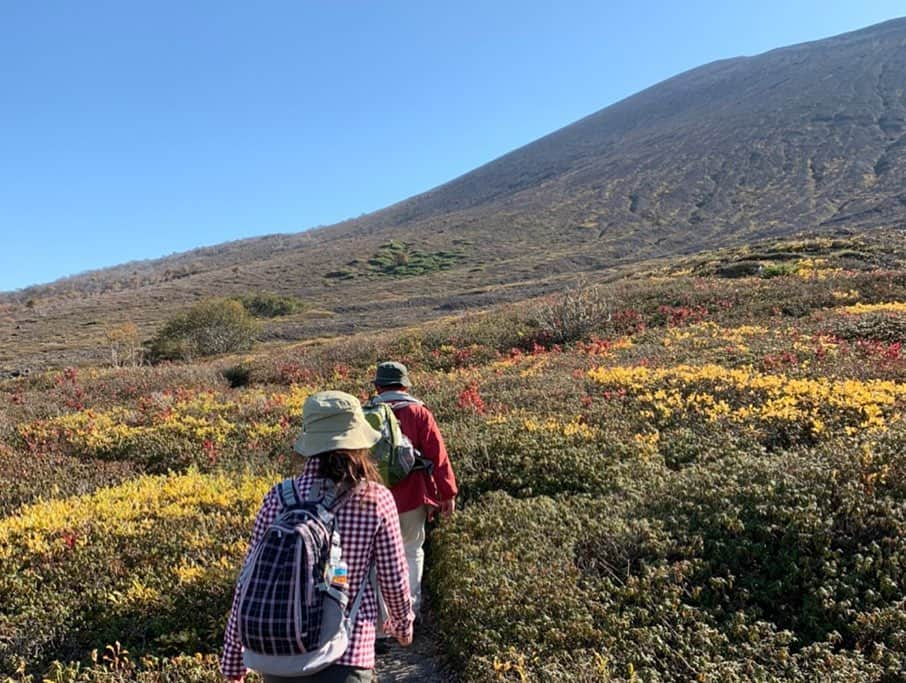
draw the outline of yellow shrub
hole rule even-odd
[[[632,397],[641,402],[650,415],[668,419],[689,412],[713,421],[727,419],[733,422],[795,422],[808,425],[815,436],[830,427],[856,427],[860,429],[884,429],[889,421],[901,419],[903,403],[906,399],[906,384],[883,380],[846,380],[789,378],[783,375],[760,373],[751,368],[727,368],[709,363],[702,366],[681,365],[659,369],[644,367],[600,367],[588,371],[589,377],[600,384],[628,391]]]

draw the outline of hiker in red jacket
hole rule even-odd
[[[393,409],[402,430],[422,456],[433,464],[432,472],[422,469],[415,470],[391,488],[399,514],[400,526],[409,573],[413,612],[418,616],[421,602],[421,580],[423,571],[425,530],[426,521],[438,510],[443,518],[454,513],[457,487],[455,478],[442,437],[434,417],[427,407],[408,393],[411,384],[406,366],[398,362],[384,362],[378,365],[373,382],[378,393],[374,400],[388,403]]]

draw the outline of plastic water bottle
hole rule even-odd
[[[331,579],[331,585],[336,588],[345,591],[348,586],[348,567],[346,562],[340,559],[336,564],[332,566]]]

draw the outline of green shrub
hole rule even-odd
[[[235,300],[209,299],[194,306],[184,313],[171,318],[155,336],[150,343],[150,354],[153,360],[190,360],[202,357],[226,353],[247,351],[253,346],[258,326],[240,302]]]
[[[762,278],[767,279],[795,274],[797,265],[788,263],[771,263],[761,269],[759,273]]]
[[[901,436],[773,457],[727,456],[723,461],[693,465],[674,475],[661,470],[611,469],[612,487],[605,494],[519,499],[491,492],[433,533],[428,575],[441,627],[452,654],[470,681],[514,680],[777,681],[793,680],[896,681],[906,656],[903,613],[906,558],[906,482],[899,459],[905,443]]]
[[[662,519],[672,537],[692,539],[701,546],[694,555],[702,562],[694,581],[700,586],[699,604],[721,620],[730,620],[741,612],[793,633],[800,645],[821,642],[839,633],[844,647],[861,651],[873,650],[877,643],[861,639],[860,621],[880,610],[888,610],[904,599],[902,558],[906,557],[906,522],[898,514],[903,502],[885,495],[869,495],[857,458],[817,452],[808,460],[792,456],[752,463],[731,459],[724,470],[710,468],[691,471],[678,479],[670,496],[653,503],[648,513]],[[892,637],[884,647],[906,646]]]
[[[118,484],[143,472],[140,463],[128,461],[107,461],[100,459],[81,459],[67,455],[50,453],[34,454],[15,451],[0,443],[0,516],[10,515],[21,506],[63,491],[68,495],[79,495],[89,493],[104,487]]]
[[[228,381],[231,388],[239,388],[249,385],[251,374],[251,370],[247,365],[239,364],[240,365],[230,366],[222,371],[223,377]]]
[[[738,278],[755,276],[760,274],[764,268],[763,264],[755,260],[744,260],[720,265],[716,268],[715,275],[718,277],[731,279]]]
[[[290,315],[303,309],[304,303],[296,297],[276,294],[272,292],[265,292],[241,297],[239,301],[250,314],[259,318],[269,318]]]
[[[420,275],[435,271],[448,269],[463,259],[463,254],[458,251],[446,251],[424,252],[410,244],[393,240],[379,246],[376,252],[364,262],[358,259],[351,260],[345,268],[327,273],[324,277],[347,280],[362,276],[381,276],[404,277]]]
[[[537,421],[513,418],[502,424],[488,424],[482,420],[464,420],[445,425],[447,447],[455,464],[461,497],[465,500],[477,500],[482,494],[493,491],[504,491],[513,496],[520,497],[565,495],[579,493],[600,493],[612,490],[617,480],[615,474],[632,454],[632,448],[617,437],[601,432],[580,431],[581,425],[569,422],[546,425],[543,418]],[[532,431],[526,428],[526,424],[535,425]]]
[[[860,315],[848,315],[836,317],[831,321],[828,331],[841,338],[849,340],[862,340],[879,341],[892,344],[901,343],[906,339],[906,314],[887,312],[873,312]]]
[[[224,680],[219,672],[219,663],[216,656],[199,654],[168,657],[143,656],[137,659],[118,642],[99,651],[93,652],[89,663],[74,662],[66,663],[55,662],[41,675],[23,673],[3,679],[5,683],[206,683],[220,683]],[[250,683],[256,683],[260,679],[253,671],[244,679]]]

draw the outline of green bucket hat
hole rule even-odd
[[[307,457],[334,450],[341,449],[355,450],[373,447],[381,437],[381,433],[372,428],[365,418],[359,401],[352,395],[339,391],[324,391],[310,395],[303,404],[303,429],[294,445],[294,450],[301,455]]]
[[[410,388],[411,384],[406,366],[399,362],[393,361],[379,363],[373,382],[376,386],[387,386],[398,385]]]

